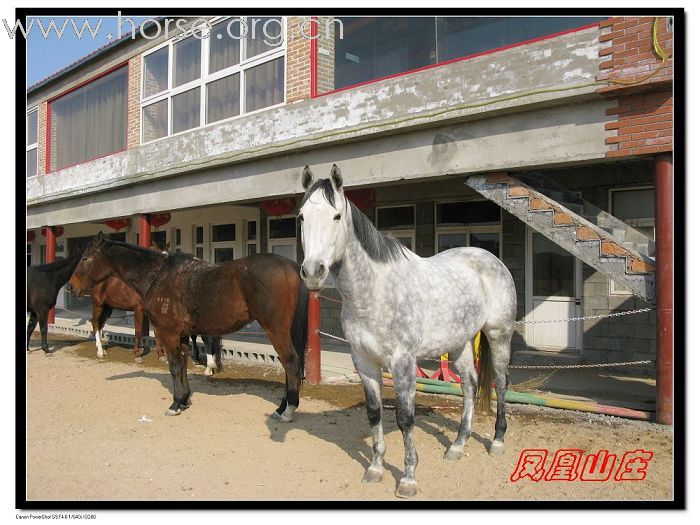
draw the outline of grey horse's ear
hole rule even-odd
[[[342,187],[343,181],[341,172],[339,168],[336,164],[333,164],[330,175],[331,180],[336,191],[340,190]]]
[[[314,175],[307,164],[302,171],[302,183],[304,190],[308,190],[314,182]]]

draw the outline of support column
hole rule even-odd
[[[309,292],[308,315],[308,334],[307,339],[308,348],[306,356],[306,368],[305,373],[306,381],[312,384],[319,384],[321,381],[321,358],[320,335],[318,331],[320,328],[320,298],[318,292]]]
[[[674,280],[673,267],[673,168],[671,152],[655,156],[655,182],[656,268],[656,300],[657,322],[656,344],[657,348],[656,369],[656,387],[657,391],[656,410],[657,423],[673,425],[673,352],[674,348],[673,331]]]
[[[46,251],[46,262],[47,264],[55,261],[56,251],[56,237],[54,227],[50,226],[45,227]],[[48,315],[48,324],[55,324],[55,308],[51,308]]]
[[[146,248],[151,248],[151,229],[150,216],[147,214],[139,214],[139,246]]]

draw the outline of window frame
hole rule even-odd
[[[26,151],[27,153],[35,149],[37,154],[36,168],[36,172],[32,175],[27,175],[26,178],[36,177],[39,173],[39,163],[38,153],[39,131],[39,115],[38,106],[35,106],[26,112],[26,118],[28,118],[32,113],[36,113],[37,123],[37,140],[32,144],[28,144],[28,134],[29,126],[27,126],[25,121],[25,139]],[[26,163],[26,156],[25,161]]]
[[[46,129],[44,138],[45,142],[45,173],[47,174],[59,171],[113,155],[120,153],[128,149],[129,111],[129,85],[130,69],[129,60],[125,60],[90,78],[70,88],[47,100]],[[113,73],[122,68],[126,68],[127,83],[127,87],[125,95],[126,101],[126,119],[124,139],[124,147],[113,152],[87,159],[77,163],[58,168],[51,170],[51,118],[52,114],[51,109],[52,103],[69,94],[85,86]]]
[[[438,251],[439,247],[439,234],[464,233],[466,240],[466,247],[470,247],[470,233],[497,233],[499,237],[499,253],[498,257],[501,261],[503,257],[503,236],[502,232],[503,220],[503,210],[499,205],[499,219],[498,224],[469,224],[458,226],[440,226],[437,221],[437,209],[440,204],[461,203],[490,202],[486,199],[474,199],[470,200],[458,199],[443,200],[435,201],[434,206],[434,254],[443,253]]]
[[[416,207],[415,203],[410,203],[408,204],[397,204],[378,206],[375,207],[375,218],[374,223],[377,227],[378,231],[392,238],[403,237],[411,237],[411,251],[415,253],[416,225]],[[409,208],[407,207],[413,208],[413,214],[414,220],[412,228],[379,229],[379,211],[383,209],[400,208]]]
[[[641,185],[613,187],[608,188],[608,213],[616,217],[613,212],[614,211],[613,202],[613,194],[619,192],[641,190],[648,190],[655,191],[655,187],[651,184],[642,184]],[[633,296],[632,292],[622,289],[617,289],[616,284],[613,279],[608,278],[609,286],[609,295],[614,296]],[[655,241],[655,217],[650,219],[654,222],[653,229],[654,236],[651,240]],[[629,227],[637,229],[635,228],[637,227],[631,226]],[[624,222],[622,219],[618,219]]]
[[[150,49],[141,55],[141,80],[139,88],[140,129],[139,134],[140,144],[147,144],[224,122],[276,108],[286,105],[287,69],[286,65],[287,57],[287,17],[282,16],[282,33],[284,37],[280,46],[245,60],[246,38],[239,39],[239,63],[209,74],[209,53],[211,37],[200,38],[200,76],[196,79],[173,88],[173,61],[175,44],[190,37],[194,37],[192,27],[183,35],[176,37]],[[280,58],[284,59],[285,63],[282,89],[283,97],[280,103],[245,113],[245,73],[252,68]],[[239,114],[234,116],[212,122],[207,122],[206,98],[208,84],[236,74],[239,74]],[[200,87],[199,125],[176,133],[172,133],[172,97]],[[168,48],[168,82],[165,90],[145,98],[143,87],[146,57],[166,47]],[[143,109],[162,100],[167,100],[167,135],[148,141],[144,141]],[[243,17],[216,17],[208,20],[212,28],[233,18],[245,18]]]
[[[297,217],[295,214],[282,214],[284,215],[268,216],[267,219],[267,250],[269,253],[273,253],[273,246],[292,246],[294,251],[294,261],[296,262],[298,258],[297,243],[297,230],[298,232]],[[270,220],[279,220],[281,219],[293,219],[295,223],[295,236],[293,237],[272,238],[270,235]]]

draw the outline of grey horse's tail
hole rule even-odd
[[[308,309],[309,291],[302,279],[299,279],[300,282],[299,287],[298,299],[291,328],[291,337],[293,346],[299,357],[300,361],[300,377],[304,378],[305,362],[305,357],[307,345],[308,333]]]
[[[476,399],[476,411],[489,413],[493,388],[492,383],[494,375],[494,371],[490,345],[487,339],[482,332],[480,339],[480,351],[478,360],[479,364],[478,375],[478,385]]]

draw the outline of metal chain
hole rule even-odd
[[[320,298],[333,302],[340,304],[342,304],[342,300],[337,299],[322,295],[320,295]]]
[[[622,316],[646,312],[654,310],[654,308],[644,308],[640,309],[612,313],[569,318],[554,320],[521,320],[515,321],[515,324],[538,324],[555,323],[594,319],[609,318]]]
[[[589,368],[599,368],[623,366],[628,366],[644,364],[651,364],[656,361],[651,360],[642,360],[638,361],[611,363],[580,364],[578,365],[509,365],[509,368],[514,369],[540,369],[544,370],[549,369],[566,369]]]

